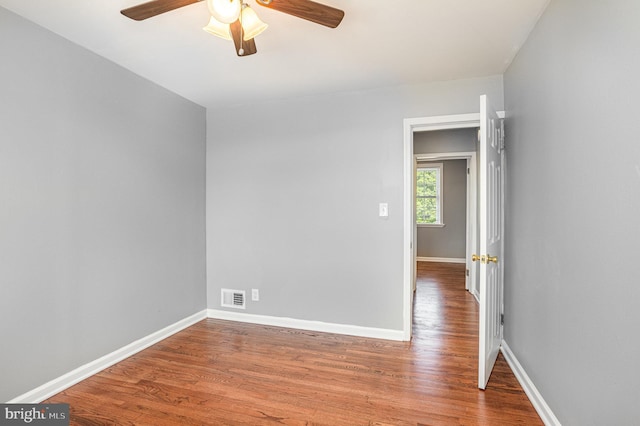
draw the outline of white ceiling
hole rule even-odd
[[[503,74],[550,0],[315,0],[345,10],[345,17],[339,28],[331,29],[259,6],[252,0],[245,0],[270,27],[255,39],[258,53],[247,57],[236,57],[232,42],[223,40],[202,31],[209,19],[206,4],[201,2],[139,22],[124,17],[118,11],[142,3],[146,0],[0,0],[0,5],[148,79],[205,107],[214,108],[232,104],[398,85]]]

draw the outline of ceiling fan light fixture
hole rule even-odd
[[[267,23],[262,22],[253,9],[246,4],[242,4],[241,21],[244,34],[243,39],[247,41],[255,37],[263,32],[268,27]]]
[[[225,24],[230,24],[234,22],[239,18],[241,11],[241,0],[207,0],[207,4],[210,14],[219,22]]]
[[[203,27],[203,30],[213,35],[217,36],[226,40],[231,40],[230,28],[229,24],[224,24],[218,21],[213,17],[211,17],[209,22],[207,26]]]

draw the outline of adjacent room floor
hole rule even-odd
[[[464,265],[419,262],[412,343],[396,342],[207,319],[115,365],[51,398],[48,403],[70,403],[71,424],[86,425],[118,424],[139,425],[258,425],[262,424],[387,425],[487,425],[542,424],[504,359],[500,355],[486,391],[477,390],[478,307],[473,297],[464,290]]]

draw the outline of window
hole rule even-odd
[[[418,164],[416,179],[416,224],[426,226],[443,226],[442,215],[442,171],[443,167],[442,163],[431,163],[427,164]]]

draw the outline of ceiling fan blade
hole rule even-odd
[[[242,38],[242,27],[239,19],[230,25],[231,34],[233,39],[237,55],[241,57],[251,55],[257,53],[257,51],[254,39],[251,39],[245,42]],[[241,47],[244,50],[242,54],[240,52]]]
[[[179,8],[185,6],[198,2],[200,0],[154,0],[135,6],[121,10],[122,14],[132,19],[139,21]]]
[[[344,11],[322,4],[309,0],[256,0],[256,2],[262,6],[276,10],[313,22],[332,28],[336,28],[340,23],[344,16]]]

